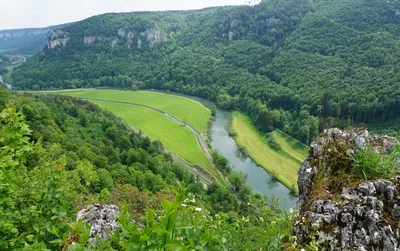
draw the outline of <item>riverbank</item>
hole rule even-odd
[[[270,135],[279,144],[280,148],[279,150],[272,149],[267,143],[267,139],[258,131],[247,116],[239,112],[233,112],[232,128],[236,135],[234,137],[237,144],[244,153],[253,159],[256,164],[264,168],[270,175],[283,184],[295,194],[298,194],[297,181],[297,171],[300,166],[302,161],[306,158],[307,151],[302,145],[294,147],[293,143],[280,135],[277,131]]]

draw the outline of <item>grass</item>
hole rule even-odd
[[[274,138],[277,143],[281,146],[281,149],[276,151],[272,149],[268,146],[266,137],[261,134],[246,115],[239,112],[233,112],[232,115],[233,116],[232,127],[236,133],[235,139],[240,148],[244,150],[255,162],[258,165],[262,167],[270,173],[275,178],[295,193],[298,194],[297,185],[297,172],[299,167],[306,157],[308,152],[307,148],[277,131],[272,132],[270,136]]]
[[[280,146],[283,151],[282,152],[295,160],[300,164],[302,164],[308,154],[308,148],[303,145],[295,140],[277,131],[274,131],[270,133],[270,137],[272,137]]]
[[[19,66],[20,64],[16,65],[8,66],[5,68],[9,71],[8,72],[7,74],[3,76],[5,82],[12,85],[12,75],[11,77],[14,68]]]
[[[207,158],[199,145],[195,136],[188,128],[172,121],[165,116],[157,112],[147,108],[122,104],[95,101],[94,103],[118,116],[137,128],[154,140],[160,140],[166,149],[179,156],[191,164],[196,164],[202,166],[218,178],[219,176],[212,164]]]
[[[83,91],[71,91],[66,93],[66,95],[74,96],[84,98],[90,98],[123,102],[128,102],[150,106],[161,110],[189,124],[202,134],[207,130],[207,122],[211,115],[211,111],[198,102],[184,97],[148,91],[133,91],[111,90],[85,90]]]

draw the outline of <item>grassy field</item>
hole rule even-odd
[[[199,145],[195,136],[189,129],[172,121],[165,116],[157,112],[150,109],[141,107],[121,104],[95,101],[94,103],[118,116],[134,126],[153,139],[161,141],[165,148],[192,164],[197,164],[205,168],[217,177],[218,177],[215,169],[207,158]]]
[[[14,68],[19,66],[20,64],[16,65],[14,65],[6,67],[6,68],[8,71],[8,73],[7,74],[3,76],[5,82],[9,84],[12,84],[12,78],[11,76]]]
[[[261,166],[287,187],[297,194],[297,170],[306,157],[308,152],[307,148],[282,134],[276,131],[272,132],[271,135],[275,140],[281,146],[281,150],[276,151],[272,149],[267,145],[265,137],[256,129],[247,116],[239,112],[233,112],[232,117],[233,115],[232,127],[237,135],[235,139],[237,143],[257,164]]]
[[[66,95],[74,96],[84,98],[90,98],[123,102],[128,102],[150,106],[161,110],[189,124],[201,133],[205,132],[207,127],[207,122],[211,115],[211,111],[198,102],[190,99],[179,96],[147,91],[133,91],[111,90],[86,90],[82,91],[71,91],[66,93]]]

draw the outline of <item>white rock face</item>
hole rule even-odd
[[[131,49],[131,47],[133,43],[134,42],[130,39],[128,39],[127,44],[126,42],[127,48]]]
[[[118,36],[123,37],[127,36],[126,35],[126,28],[120,28],[118,31]]]
[[[142,41],[140,38],[137,42],[137,47],[138,49],[142,48]]]
[[[57,30],[53,31],[47,44],[48,46],[48,48],[54,48],[57,46],[65,46],[70,39],[68,32],[65,32],[61,30]]]
[[[234,33],[231,31],[230,30],[228,34],[229,40],[230,41],[232,41],[234,36]]]
[[[111,44],[112,49],[117,45],[118,41],[118,39],[114,39]]]
[[[104,36],[100,35],[98,36],[84,36],[84,44],[90,45],[96,42],[96,41],[100,41],[104,40]]]
[[[140,33],[140,35],[145,37],[150,43],[152,45],[154,45],[162,42],[166,42],[168,41],[166,36],[161,33],[162,32],[158,30],[153,28],[154,29],[148,29],[145,31]]]

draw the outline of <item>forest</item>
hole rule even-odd
[[[95,16],[63,28],[51,40],[66,38],[68,43],[51,48],[47,46],[13,73],[15,87],[19,89],[59,89],[106,86],[134,89],[162,89],[194,95],[216,101],[220,108],[241,110],[247,113],[261,130],[266,132],[279,128],[306,143],[311,142],[322,129],[333,126],[362,125],[379,131],[381,123],[394,124],[398,122],[400,111],[399,38],[400,18],[397,14],[398,2],[377,0],[363,1],[340,0],[334,2],[327,0],[316,1],[300,0],[265,0],[255,6],[219,7],[193,11],[116,13]],[[398,137],[398,132],[394,129],[385,131]]]

